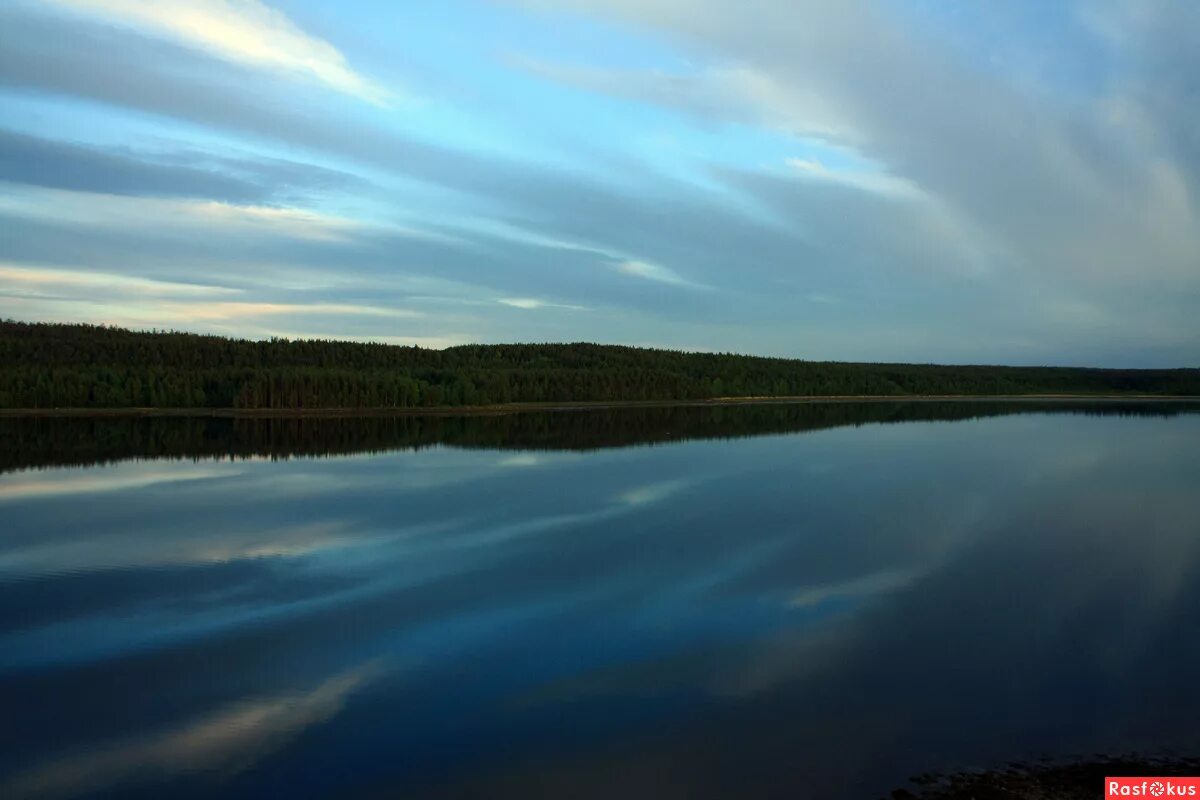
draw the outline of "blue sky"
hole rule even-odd
[[[1200,360],[1200,48],[1200,5],[1151,0],[1004,3],[621,0],[408,3],[295,0],[12,0],[0,7],[0,316],[33,320],[73,320],[244,336],[335,337],[441,346],[470,342],[579,340],[828,359],[1194,367]]]

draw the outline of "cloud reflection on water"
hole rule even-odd
[[[196,759],[151,748],[121,723],[150,719],[168,742],[190,743],[219,770],[237,769],[224,746],[205,746],[214,720],[259,719],[229,697],[281,699],[277,685],[309,686],[382,654],[419,664],[402,685],[360,682],[374,713],[407,722],[384,731],[365,710],[305,737],[265,734],[285,765],[305,775],[288,783],[299,795],[354,794],[361,786],[336,784],[361,766],[395,794],[421,781],[478,796],[529,796],[549,773],[612,795],[627,767],[661,772],[699,797],[730,785],[809,775],[832,796],[855,794],[837,777],[878,775],[918,759],[1002,759],[1015,741],[1066,749],[1132,741],[1139,725],[1158,725],[1163,738],[1185,739],[1173,711],[1200,708],[1182,668],[1200,665],[1200,649],[1170,638],[1194,623],[1200,540],[1195,539],[1198,417],[1131,419],[1032,415],[948,425],[921,423],[575,454],[537,453],[538,469],[511,469],[499,451],[437,448],[401,454],[243,465],[246,476],[165,493],[149,487],[81,495],[71,510],[43,501],[12,505],[14,528],[0,543],[0,561],[25,559],[22,573],[0,581],[0,698],[24,721],[56,720],[25,739],[0,739],[25,764],[62,751],[92,753],[63,774],[98,773],[120,779],[187,774]],[[116,730],[71,722],[79,705],[107,709]],[[267,785],[245,770],[232,779],[249,794]],[[333,747],[340,762],[336,776],[313,760]],[[1117,723],[1097,726],[1087,710],[1104,708]],[[302,719],[331,718],[293,698]],[[403,764],[386,763],[385,753],[412,753]],[[152,685],[145,697],[122,687]],[[287,491],[261,491],[277,479]]]
[[[128,782],[169,777],[183,773],[231,773],[243,770],[278,749],[307,728],[318,725],[339,713],[351,695],[378,677],[383,669],[380,663],[370,662],[330,677],[311,689],[237,701],[203,717],[183,722],[171,730],[157,731],[126,741],[95,747],[91,751],[50,761],[0,783],[0,796],[15,799],[57,797],[107,790]]]

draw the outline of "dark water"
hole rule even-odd
[[[1188,404],[872,404],[531,414],[507,417],[286,420],[0,420],[0,798],[30,797],[880,797],[926,770],[1002,767],[1011,760],[1137,751],[1200,752],[1200,412]]]

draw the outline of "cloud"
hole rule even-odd
[[[449,146],[441,116],[402,120],[367,109],[349,125],[335,95],[297,99],[238,62],[147,22],[112,24],[113,14],[47,12],[25,3],[0,7],[0,81],[11,99],[54,120],[100,119],[97,137],[127,128],[205,143],[165,147],[135,141],[129,148],[0,135],[0,222],[20,230],[0,243],[3,260],[250,288],[247,301],[292,304],[287,287],[323,286],[330,304],[404,306],[407,294],[446,297],[444,312],[420,334],[440,341],[580,338],[829,358],[1164,365],[1193,360],[1200,339],[1193,308],[1200,297],[1196,127],[1185,78],[1194,72],[1195,12],[1148,0],[1130,20],[1100,2],[1087,11],[1104,35],[1073,29],[1055,57],[1092,83],[1064,86],[1059,72],[1043,87],[956,40],[970,25],[937,25],[885,3],[850,9],[830,3],[762,0],[750,14],[728,2],[567,0],[534,4],[550,13],[581,12],[603,23],[611,38],[569,66],[532,55],[511,56],[490,76],[513,103],[482,101],[477,76],[446,53],[429,70],[456,74],[463,117],[498,135],[483,148]],[[403,335],[358,316],[280,322],[278,328],[351,337]],[[572,115],[544,126],[549,91],[571,103]],[[628,33],[655,52],[649,69],[637,52],[608,46]],[[436,277],[454,286],[413,291],[412,276]],[[256,335],[278,326],[259,321],[220,330]],[[531,312],[575,304],[593,310],[586,316]],[[669,136],[679,147],[649,152],[638,142]],[[282,156],[276,162],[221,149],[227,144]],[[1004,47],[1015,56],[1038,37],[1016,35]],[[157,198],[191,205],[123,203],[117,196]],[[37,186],[80,191],[32,199]],[[540,24],[501,8],[515,26]],[[414,232],[378,221],[410,219]],[[1086,52],[1111,62],[1093,69]],[[31,130],[52,129],[21,115]]]
[[[183,329],[193,332],[214,332],[259,338],[278,337],[298,339],[347,339],[432,347],[445,347],[465,343],[471,338],[460,334],[436,336],[387,334],[382,333],[349,333],[360,320],[407,320],[421,317],[421,313],[405,309],[360,305],[319,303],[284,303],[152,300],[118,296],[98,300],[82,294],[47,299],[8,295],[13,301],[8,304],[13,312],[26,312],[21,316],[51,322],[85,322],[135,328]],[[329,318],[338,330],[313,328],[313,319]]]
[[[0,290],[0,295],[10,296],[37,296],[49,291],[74,291],[81,297],[95,297],[96,290],[115,291],[123,295],[168,297],[175,296],[199,296],[236,294],[239,290],[226,287],[155,280],[112,273],[96,272],[50,268],[39,266],[0,263],[0,276],[8,285]]]
[[[427,318],[424,312],[390,304],[327,301],[328,293],[318,290],[284,292],[289,301],[267,299],[280,292],[271,288],[269,274],[265,283],[251,281],[239,288],[153,279],[97,270],[90,271],[0,262],[0,297],[5,299],[6,313],[42,321],[87,322],[142,328],[183,328],[203,332],[232,333],[263,338],[274,336],[317,339],[354,338],[398,344],[443,347],[465,343],[470,337],[462,334],[404,335],[394,330],[397,322]],[[360,324],[378,326],[356,334],[355,327]],[[331,323],[332,328],[313,327]]]
[[[739,64],[725,64],[703,67],[697,72],[670,72],[663,70],[616,70],[549,62],[520,54],[508,54],[506,62],[539,77],[597,93],[615,95],[647,104],[665,106],[704,120],[718,120],[726,122],[752,122],[796,135],[842,139],[854,138],[819,95],[809,95],[799,109],[795,96],[786,97],[786,91],[774,83],[769,76]]]
[[[740,247],[753,245],[763,228],[730,211],[723,198],[696,195],[694,185],[657,176],[657,188],[672,198],[668,208],[657,198],[644,197],[594,176],[547,165],[437,146],[367,122],[350,128],[331,118],[303,114],[285,107],[267,105],[240,89],[231,75],[226,86],[201,79],[213,73],[197,63],[185,71],[167,71],[158,65],[188,56],[133,37],[94,30],[85,25],[51,25],[45,20],[0,10],[0,80],[24,87],[97,100],[224,130],[286,143],[291,147],[330,153],[452,191],[481,205],[490,221],[526,235],[524,252],[560,266],[565,261],[598,261],[600,252],[657,263],[685,259],[714,269],[726,241]],[[595,291],[583,270],[538,270],[533,262],[518,264],[512,259],[515,274],[539,271],[545,280],[567,287],[559,296]],[[492,258],[502,237],[479,235],[480,249]],[[473,277],[507,277],[511,271],[489,270],[483,275],[476,265]],[[640,302],[638,292],[627,291],[619,296],[626,302]],[[547,257],[548,242],[570,244]],[[51,41],[51,47],[29,48],[28,41]],[[603,290],[620,292],[619,286],[611,283]],[[521,243],[513,242],[504,248],[515,251]]]
[[[249,183],[231,176],[194,168],[148,163],[120,154],[8,131],[0,131],[0,180],[53,188],[104,192],[116,194],[154,194],[172,196],[202,195],[242,201],[262,197],[262,193]]]
[[[517,241],[483,233],[470,234],[476,253],[423,253],[405,244],[414,261],[434,264],[438,273],[502,291],[501,296],[528,297],[551,291],[560,297],[603,298],[606,304],[676,318],[689,314],[689,307],[703,305],[707,316],[731,312],[728,303],[715,308],[696,293],[665,308],[629,281],[616,280],[608,260],[629,258],[651,263],[688,263],[696,285],[718,283],[726,276],[724,250],[750,248],[768,256],[796,253],[796,242],[762,241],[763,227],[730,210],[722,198],[695,193],[695,187],[672,179],[657,180],[657,188],[672,198],[667,207],[657,198],[639,196],[608,180],[560,168],[438,147],[367,123],[352,129],[330,120],[264,104],[234,88],[214,86],[200,65],[178,73],[155,66],[186,56],[129,36],[97,31],[85,25],[51,25],[45,20],[9,12],[0,27],[0,79],[23,86],[100,100],[257,137],[265,137],[297,147],[331,153],[446,188],[483,205],[489,220],[534,235],[531,241]],[[145,231],[133,247],[143,253],[158,249],[156,231]],[[337,258],[338,270],[361,268],[363,253],[356,258]],[[53,54],[21,44],[37,38],[54,42]],[[745,269],[765,271],[776,266],[769,257],[745,265]],[[311,264],[320,250],[289,254],[298,263]],[[241,256],[241,250],[223,246],[219,255],[226,263]],[[548,242],[571,242],[570,249],[549,247]],[[382,251],[374,248],[367,256],[377,262]]]
[[[583,306],[568,304],[556,303],[534,298],[497,298],[495,302],[511,307],[528,310],[534,310],[546,308],[557,308],[571,310],[586,310]]]
[[[328,315],[367,316],[409,319],[423,316],[420,312],[404,309],[377,306],[328,303],[306,303],[222,302],[207,302],[190,305],[179,305],[171,312],[193,321],[216,320],[231,320],[246,317],[266,317],[284,315]]]
[[[818,181],[825,181],[883,195],[892,196],[902,199],[924,199],[925,195],[917,186],[910,181],[879,171],[844,169],[840,170],[832,169],[818,160],[812,159],[792,158],[787,160],[787,164],[805,178]]]
[[[220,224],[224,225],[263,228],[297,238],[314,238],[318,239],[341,238],[364,226],[359,221],[304,209],[246,205],[239,205],[214,201],[209,201],[178,206],[183,213],[199,217],[203,224]]]
[[[382,106],[388,105],[394,97],[392,92],[349,67],[343,54],[330,43],[302,31],[284,14],[256,0],[159,0],[149,3],[138,0],[48,0],[61,6],[112,22],[159,34],[222,59],[248,66],[301,77],[318,82],[336,91]]]
[[[655,76],[611,69],[607,75],[559,73],[561,80],[624,96],[640,92],[638,82],[653,84],[656,104],[697,110],[696,95],[712,100],[710,118],[759,125],[766,113],[811,120],[816,127],[829,130],[834,145],[853,147],[881,167],[879,175],[849,175],[802,161],[792,164],[811,178],[814,192],[835,182],[884,194],[927,198],[928,223],[920,247],[951,239],[981,253],[1009,286],[1041,286],[1044,292],[1083,296],[1117,318],[1134,319],[1116,310],[1151,281],[1184,297],[1196,297],[1200,256],[1200,214],[1194,201],[1200,154],[1195,146],[1193,107],[1179,77],[1194,74],[1196,48],[1187,45],[1200,30],[1200,13],[1165,1],[1140,3],[1133,22],[1122,16],[1107,28],[1122,32],[1106,56],[1127,67],[1109,86],[1071,88],[1073,94],[1038,91],[999,64],[979,64],[955,37],[955,29],[927,28],[890,6],[764,0],[750,14],[736,4],[716,0],[682,3],[671,0],[573,0],[565,4],[528,3],[557,13],[566,8],[649,31],[684,49],[698,65],[685,80],[658,81]],[[765,109],[748,109],[742,100],[730,101],[714,77],[711,65],[733,65],[773,91]],[[1070,59],[1099,45],[1078,25],[1064,57]],[[872,220],[850,218],[848,225],[869,235]],[[1091,16],[1103,16],[1099,9],[1128,8],[1128,4],[1095,4]],[[778,217],[803,226],[806,220],[775,208]],[[1122,124],[1114,123],[1113,107],[1122,109]],[[1088,74],[1098,78],[1106,73],[1097,65]],[[854,259],[853,242],[842,252]]]
[[[539,300],[531,298],[498,298],[496,302],[512,307],[531,310],[543,307],[545,303]]]
[[[646,313],[682,315],[692,303],[710,303],[695,292],[666,309],[614,269],[612,257],[595,251],[523,242],[461,228],[432,228],[428,233],[314,212],[155,198],[122,198],[105,195],[29,188],[7,194],[0,189],[0,222],[19,225],[23,235],[0,244],[0,256],[30,264],[82,263],[97,271],[189,276],[200,273],[248,291],[247,299],[275,302],[289,285],[344,297],[356,304],[385,297],[396,303],[439,302],[476,310],[468,319],[477,318],[499,299],[535,300],[545,305],[586,307],[570,298],[588,296],[591,306],[620,307]],[[616,196],[582,203],[595,213],[575,213],[565,183],[560,196],[557,186],[546,199],[581,222],[585,235],[599,234],[609,208],[630,226],[639,209],[624,209]],[[715,237],[721,225],[716,210],[702,221],[680,211],[671,226],[704,228]],[[631,244],[658,251],[659,245],[637,238]],[[506,336],[531,336],[526,325]]]
[[[623,274],[643,279],[666,284],[694,288],[707,288],[687,280],[674,271],[656,264],[633,260],[627,260],[617,264],[616,269]]]
[[[36,136],[10,130],[0,130],[0,181],[48,188],[117,195],[203,198],[237,204],[259,204],[289,201],[334,189],[362,189],[368,184],[356,176],[308,163],[275,158],[211,152],[181,145],[153,150],[139,150],[129,147],[97,146]]]
[[[372,226],[366,222],[305,208],[240,204],[212,200],[112,195],[100,193],[28,187],[19,192],[0,192],[0,213],[49,219],[58,223],[71,222],[111,230],[124,228],[140,232],[189,229],[212,235],[218,228],[230,234],[248,234],[278,236],[294,239],[331,241],[344,240]],[[397,233],[411,232],[396,228]]]

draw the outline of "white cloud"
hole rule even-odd
[[[246,205],[202,200],[125,196],[24,186],[18,190],[10,189],[0,192],[0,212],[17,216],[65,222],[116,230],[160,231],[197,230],[210,234],[215,227],[229,233],[261,234],[296,239],[327,241],[345,240],[357,232],[384,227],[350,218],[297,207]],[[415,235],[410,229],[386,227],[391,234]]]
[[[105,324],[136,329],[159,328],[252,338],[335,339],[442,348],[465,343],[476,337],[459,333],[436,335],[406,335],[397,331],[398,323],[427,318],[425,313],[405,308],[338,302],[274,302],[263,300],[226,300],[221,298],[237,290],[137,278],[106,273],[0,266],[0,294],[6,313],[16,318],[55,322]],[[347,333],[346,325],[356,328],[358,333]]]
[[[556,308],[572,310],[586,310],[583,306],[550,302],[535,298],[525,298],[516,297],[512,298],[497,298],[495,302],[511,307],[528,310],[533,310],[545,308]]]
[[[4,299],[5,313],[17,318],[50,322],[100,324],[144,330],[150,328],[186,330],[190,332],[252,339],[281,338],[314,340],[319,339],[366,342],[439,349],[481,341],[480,334],[452,331],[436,335],[408,335],[383,331],[394,331],[391,320],[408,318],[416,314],[407,310],[336,304],[313,304],[231,303],[225,304],[187,303],[129,298],[115,298],[100,302],[86,298],[46,299],[17,296]],[[349,333],[344,327],[348,322],[379,319],[378,333],[367,332]],[[312,328],[312,316],[330,320],[329,327]]]
[[[239,205],[213,201],[180,201],[182,212],[198,217],[206,223],[217,222],[225,225],[268,230],[298,238],[329,240],[344,238],[349,232],[365,227],[363,223],[347,218],[297,208]]]
[[[42,267],[33,265],[0,263],[0,297],[11,298],[15,305],[41,308],[38,318],[51,319],[56,316],[51,308],[75,305],[80,314],[79,319],[95,319],[84,308],[119,313],[121,324],[158,324],[164,317],[182,322],[219,321],[306,315],[409,319],[425,317],[423,312],[398,307],[330,302],[279,302],[219,299],[232,294],[244,294],[242,289],[150,279],[104,272]]]
[[[773,119],[809,120],[837,146],[850,146],[884,171],[850,175],[804,160],[791,165],[814,184],[853,186],[882,198],[923,196],[910,210],[927,216],[917,231],[907,231],[881,255],[862,251],[854,237],[837,253],[844,264],[892,264],[919,269],[942,258],[963,261],[965,276],[991,275],[996,293],[1020,285],[1083,297],[1121,319],[1121,339],[1139,338],[1153,319],[1167,315],[1177,326],[1188,327],[1186,300],[1195,297],[1200,256],[1200,208],[1195,201],[1200,164],[1194,138],[1195,116],[1184,77],[1196,73],[1195,38],[1200,19],[1193,5],[1156,1],[1092,3],[1082,15],[1090,23],[1068,31],[1050,60],[1040,36],[1010,37],[1003,62],[970,51],[971,35],[952,25],[929,25],[886,4],[846,4],[807,0],[763,0],[752,14],[730,0],[517,0],[548,12],[577,11],[647,30],[688,53],[687,72],[665,76],[632,72],[529,67],[565,83],[758,127]],[[713,75],[729,64],[764,90],[731,97]],[[872,219],[845,212],[846,227],[873,244]],[[1066,66],[1029,77],[1012,65],[1021,63]],[[1083,56],[1097,46],[1108,49],[1105,69]],[[1132,307],[1127,298],[1154,285],[1159,291]],[[833,251],[824,230],[810,231],[815,245]],[[1020,23],[1035,31],[1038,21],[1031,16]],[[809,220],[792,216],[788,222],[801,227]],[[1013,317],[1005,325],[1029,325]]]
[[[83,296],[94,297],[95,290],[114,291],[130,295],[167,297],[176,296],[192,297],[236,294],[241,290],[225,287],[156,280],[117,274],[6,263],[0,263],[0,279],[6,286],[0,290],[0,296],[25,296],[41,294],[50,291],[77,291]]]
[[[671,285],[695,288],[709,288],[687,280],[674,271],[659,265],[637,260],[627,260],[617,264],[616,269],[621,273],[643,279]]]
[[[352,69],[341,52],[329,42],[305,33],[284,14],[256,0],[78,0],[47,0],[53,3],[114,22],[160,34],[225,60],[275,72],[299,76],[316,81],[330,88],[377,105],[387,105],[394,96],[389,90]]]
[[[283,315],[331,315],[411,318],[423,316],[420,312],[405,309],[376,306],[334,303],[281,303],[259,302],[210,302],[186,305],[178,304],[174,311],[192,320],[227,320],[248,317],[267,317]]]
[[[527,309],[537,309],[545,305],[542,301],[531,298],[498,298],[496,302],[516,308]]]
[[[876,171],[851,169],[839,170],[830,168],[820,161],[813,159],[792,158],[787,160],[787,164],[807,179],[827,182],[861,190],[904,199],[923,199],[927,197],[916,184],[909,180],[895,176],[883,171]]]
[[[766,72],[750,68],[743,64],[724,64],[686,73],[657,70],[616,70],[548,62],[521,54],[509,54],[506,60],[514,66],[542,78],[592,92],[624,97],[638,102],[669,107],[694,116],[732,121],[752,120],[757,124],[795,135],[846,140],[856,138],[846,124],[819,94],[811,92],[805,94],[794,87],[782,87]]]

